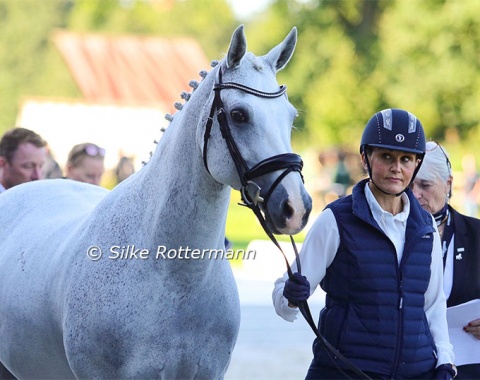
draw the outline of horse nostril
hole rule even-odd
[[[290,204],[288,200],[283,203],[282,210],[283,215],[288,219],[290,219],[294,213],[294,209],[290,206]]]

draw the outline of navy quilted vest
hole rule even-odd
[[[398,264],[394,245],[374,220],[365,197],[364,190],[365,180],[355,186],[352,196],[343,197],[329,205],[336,219],[340,236],[340,245],[335,258],[321,284],[327,294],[325,307],[320,314],[320,331],[328,341],[361,370],[377,373],[383,377],[397,379],[414,377],[434,369],[436,362],[436,350],[424,311],[424,295],[429,283],[434,230],[431,215],[424,211],[414,198],[410,190],[406,192],[410,200],[410,214],[407,220],[406,237],[402,261]],[[322,365],[335,367],[328,355],[321,351],[320,345],[315,344],[315,359]],[[340,361],[336,360],[338,365],[345,368]]]

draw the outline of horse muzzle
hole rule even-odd
[[[298,178],[294,173],[290,173],[275,189],[271,194],[267,203],[262,203],[261,206],[265,216],[266,222],[268,227],[273,233],[278,234],[294,235],[301,231],[307,223],[312,207],[312,199],[304,187],[302,182],[299,183]],[[294,181],[295,177],[297,177],[297,181]]]

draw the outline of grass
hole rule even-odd
[[[252,210],[251,210],[246,207],[238,205],[240,201],[240,193],[237,191],[232,191],[231,200],[227,217],[226,228],[226,237],[232,242],[234,250],[246,249],[250,241],[257,239],[269,240],[268,236],[267,236]],[[295,242],[303,242],[305,236],[305,232],[302,232],[295,236]],[[280,241],[290,241],[289,237],[284,235],[276,235],[276,238]]]

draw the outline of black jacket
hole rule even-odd
[[[453,285],[451,293],[447,301],[447,306],[450,307],[476,299],[480,299],[480,219],[467,216],[461,214],[449,206],[449,209],[452,215],[454,224],[454,270]]]

